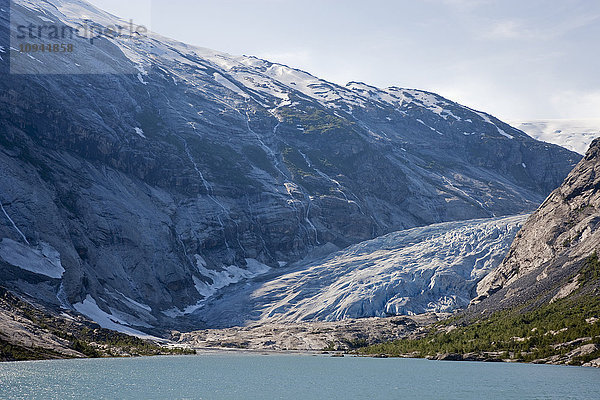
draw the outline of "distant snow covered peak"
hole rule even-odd
[[[385,89],[381,89],[361,82],[351,82],[346,85],[346,88],[354,92],[360,96],[365,100],[370,100],[386,104],[399,110],[411,106],[411,105],[428,111],[446,120],[450,118],[457,121],[463,121],[472,122],[473,119],[477,118],[491,125],[497,130],[499,134],[511,140],[514,136],[509,134],[495,123],[488,114],[474,110],[468,107],[463,106],[434,93],[416,89],[411,89],[395,87],[389,87]]]
[[[514,127],[525,132],[535,139],[559,145],[583,155],[585,154],[591,143],[594,139],[600,137],[600,119],[550,119],[548,120],[514,121],[510,122]]]

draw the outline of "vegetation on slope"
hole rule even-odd
[[[19,361],[32,360],[55,359],[66,358],[63,354],[59,352],[39,347],[25,347],[6,341],[0,337],[0,361]]]
[[[291,125],[296,125],[302,128],[302,134],[308,134],[331,135],[342,138],[348,135],[352,130],[354,124],[345,119],[322,110],[310,107],[304,112],[299,112],[293,108],[283,107],[277,113],[283,121]]]
[[[455,317],[433,326],[421,337],[374,345],[359,349],[358,354],[421,357],[444,359],[505,360],[580,365],[600,357],[600,294],[598,282],[600,275],[600,263],[595,252],[587,259],[583,268],[578,276],[581,287],[567,297],[531,310],[528,304],[509,310],[497,312],[488,317],[463,325],[454,325],[460,317]]]

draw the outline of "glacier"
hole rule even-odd
[[[572,119],[551,119],[545,120],[511,121],[510,124],[527,133],[535,139],[562,146],[583,155],[585,154],[594,139],[600,137],[600,119],[582,119],[578,120]]]
[[[333,321],[351,318],[378,317],[419,314],[429,312],[449,312],[467,306],[476,293],[476,284],[501,263],[511,243],[528,215],[445,223],[396,232],[352,246],[307,264],[300,262],[283,272],[267,274],[239,285],[233,285],[218,293],[215,301],[208,302],[201,315],[210,327],[224,327],[254,323],[291,323],[316,320]]]

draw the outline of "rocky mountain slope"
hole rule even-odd
[[[20,298],[0,287],[0,362],[7,361],[95,357],[135,356],[146,355],[188,354],[193,352],[179,347],[168,347],[159,345],[154,340],[135,338],[125,334],[103,329],[97,324],[75,313],[69,312],[54,312],[37,303],[31,298],[26,299]]]
[[[568,176],[563,184],[553,192],[537,211],[529,218],[513,243],[506,258],[500,266],[480,282],[477,289],[479,296],[473,302],[481,304],[477,307],[494,310],[511,307],[516,304],[524,304],[534,299],[538,302],[547,302],[566,297],[580,288],[582,281],[581,271],[588,259],[600,250],[600,138],[592,143],[585,157]]]
[[[81,0],[16,1],[0,10],[0,181],[0,281],[9,289],[35,297],[49,305],[81,312],[113,329],[159,333],[170,327],[185,329],[198,327],[198,308],[221,289],[315,254],[339,249],[395,231],[442,222],[518,214],[535,209],[581,158],[576,153],[536,140],[489,115],[424,91],[396,88],[380,89],[356,82],[341,87],[292,68],[251,57],[238,57],[187,45],[150,33],[99,36],[89,40],[74,37],[75,51],[66,59],[54,53],[21,54],[9,23],[79,27],[91,24],[103,29],[127,24]]]

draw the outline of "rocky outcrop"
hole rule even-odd
[[[76,313],[48,309],[31,297],[20,298],[0,287],[0,362],[9,361],[95,357],[121,357],[147,355],[189,354],[193,352],[176,346],[166,347],[164,339],[151,340],[147,335],[144,340],[106,329]]]
[[[198,308],[223,288],[316,253],[338,249],[399,230],[443,222],[517,214],[533,210],[560,182],[580,157],[560,147],[539,142],[491,116],[427,92],[395,88],[379,89],[358,82],[341,87],[295,69],[251,57],[238,57],[182,44],[151,33],[129,37],[98,37],[93,45],[77,42],[87,52],[70,54],[69,62],[49,53],[26,57],[9,46],[8,9],[0,11],[1,71],[8,71],[8,63],[27,74],[2,75],[0,91],[0,281],[12,290],[29,294],[50,305],[82,312],[114,328],[160,334],[167,328],[198,329]],[[46,21],[78,27],[91,21],[103,28],[124,23],[80,0],[22,1],[11,2],[10,17],[24,23]],[[119,71],[127,73],[87,74],[92,67],[97,71]],[[61,75],[42,74],[59,66]]]
[[[383,342],[396,340],[417,334],[425,327],[438,321],[448,315],[431,313],[425,315],[382,318],[349,319],[344,321],[328,322],[313,322],[277,324],[273,323],[223,329],[214,329],[184,333],[175,333],[174,339],[180,345],[196,349],[238,349],[264,351],[348,351],[364,346]]]
[[[591,145],[585,157],[569,175],[561,186],[553,192],[541,206],[527,221],[517,236],[506,258],[499,268],[483,279],[477,290],[479,295],[473,303],[482,303],[476,308],[493,310],[525,303],[535,298],[540,302],[549,302],[566,297],[579,288],[587,279],[579,274],[586,265],[586,261],[600,250],[600,139],[596,139]],[[490,301],[482,301],[491,296]]]
[[[28,308],[15,297],[0,288],[0,361],[14,361],[22,359],[69,358],[86,357],[82,353],[72,348],[71,342],[54,334],[48,329],[44,329],[32,317],[32,307]]]

